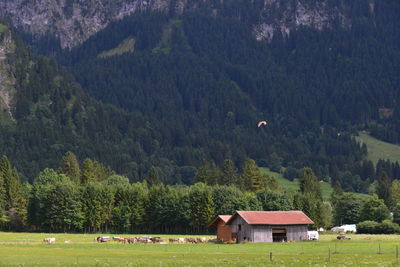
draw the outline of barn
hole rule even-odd
[[[216,227],[217,231],[217,239],[224,242],[231,241],[232,239],[232,231],[231,226],[226,225],[226,223],[231,217],[231,215],[219,215],[207,226],[212,227]]]
[[[307,235],[308,225],[315,223],[301,211],[236,211],[225,224],[231,227],[233,237],[235,238],[237,243],[245,241],[252,242],[272,242],[295,241],[307,240]]]

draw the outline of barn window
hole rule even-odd
[[[241,224],[238,224],[238,230],[241,231]]]

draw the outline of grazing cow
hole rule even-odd
[[[63,242],[66,244],[70,244],[70,240],[67,240]]]
[[[149,239],[154,243],[159,243],[164,241],[160,238],[162,237],[153,237]]]
[[[137,242],[137,238],[135,237],[131,237],[133,238],[126,238],[126,241],[129,243],[127,244],[132,244]]]
[[[120,242],[118,243],[126,243],[127,242],[126,238],[118,237],[119,238],[113,240]]]
[[[187,238],[184,240],[188,243],[196,244],[197,242],[195,238]]]
[[[51,244],[55,243],[56,239],[57,238],[51,237],[53,238],[44,238],[43,241],[45,243]]]
[[[143,236],[138,238],[138,242],[143,243],[152,243],[152,237],[147,236]]]
[[[211,238],[213,239],[209,239],[208,242],[211,243],[217,243],[220,241],[216,238]]]
[[[115,236],[114,237],[113,235],[112,240],[117,241],[119,241],[121,237]]]
[[[185,243],[185,238],[178,238],[178,243],[182,244]]]
[[[107,242],[111,239],[110,238],[109,236],[104,236],[100,237],[97,237],[96,240],[98,242]]]
[[[197,238],[196,241],[199,243],[205,243],[206,242],[206,238],[202,237],[201,238]]]
[[[169,243],[174,243],[178,242],[178,239],[174,238],[169,238]]]

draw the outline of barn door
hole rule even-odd
[[[273,242],[286,242],[287,240],[287,230],[284,228],[273,228],[272,231]]]

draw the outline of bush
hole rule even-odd
[[[357,225],[357,233],[360,234],[391,234],[400,233],[400,226],[397,224],[389,220],[385,220],[381,223],[380,223],[373,221],[364,221],[358,224]]]
[[[292,181],[296,178],[298,177],[298,170],[295,168],[289,166],[289,167],[286,168],[283,174],[283,177],[291,181]]]
[[[383,222],[378,225],[378,233],[383,234],[393,234],[398,233],[400,232],[400,228],[399,225],[389,220],[384,220]]]
[[[357,224],[357,233],[362,234],[375,234],[377,230],[379,223],[374,221],[364,221]]]

